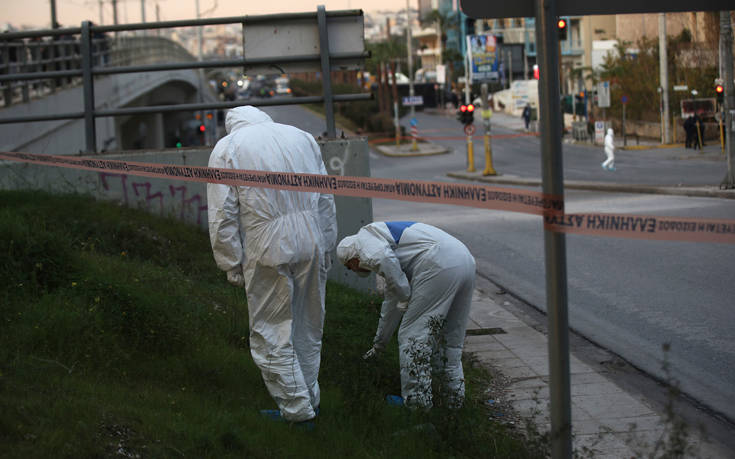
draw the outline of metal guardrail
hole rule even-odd
[[[369,53],[329,53],[326,17],[362,16],[362,10],[335,11],[327,13],[323,6],[319,6],[316,13],[298,13],[157,22],[104,26],[96,26],[85,20],[80,27],[4,33],[0,36],[0,48],[2,59],[0,80],[6,107],[13,102],[13,90],[20,88],[21,100],[28,102],[32,91],[41,96],[53,91],[60,85],[83,84],[84,111],[74,112],[0,118],[0,124],[71,119],[84,119],[86,147],[88,153],[96,152],[96,136],[95,119],[99,117],[124,116],[141,114],[233,108],[242,105],[242,101],[168,105],[102,110],[96,110],[94,100],[94,76],[189,69],[241,67],[306,62],[320,62],[323,85],[323,96],[276,98],[249,103],[257,106],[303,104],[324,102],[326,111],[327,137],[335,138],[334,102],[370,100],[370,93],[346,94],[332,94],[331,79],[331,61],[363,59],[369,57]],[[242,23],[243,28],[249,24],[300,19],[315,20],[318,26],[321,53],[301,56],[275,56],[270,58],[197,61],[178,44],[160,37],[127,37],[111,39],[105,34],[127,31]],[[131,52],[142,39],[156,41],[162,48],[146,45],[144,54]],[[153,63],[170,57],[179,58],[180,62]]]

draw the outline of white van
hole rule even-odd
[[[290,96],[292,93],[289,83],[290,83],[290,79],[286,76],[282,76],[275,79],[275,92],[277,96]]]

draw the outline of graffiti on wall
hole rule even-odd
[[[99,177],[104,191],[112,192],[118,186],[112,184],[112,180],[120,180],[119,186],[123,203],[127,207],[131,207],[131,199],[138,203],[142,203],[145,208],[151,210],[152,201],[157,201],[160,215],[164,215],[167,208],[172,210],[179,209],[179,219],[184,220],[187,215],[195,215],[197,225],[202,225],[202,214],[206,215],[207,209],[206,199],[197,193],[187,198],[189,191],[186,185],[176,186],[168,185],[168,194],[161,191],[156,191],[150,181],[132,181],[128,184],[129,175],[100,172]]]

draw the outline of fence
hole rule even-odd
[[[122,73],[135,73],[191,69],[274,66],[312,62],[319,65],[323,83],[323,96],[283,97],[253,102],[252,105],[282,105],[312,103],[325,103],[328,138],[335,138],[334,102],[368,100],[371,94],[332,94],[330,71],[341,62],[361,62],[370,55],[364,51],[340,53],[329,52],[328,21],[337,21],[341,18],[362,17],[362,10],[335,11],[327,13],[323,6],[319,6],[316,13],[299,13],[174,21],[106,26],[95,26],[88,21],[82,22],[82,27],[5,33],[0,38],[0,49],[2,57],[0,80],[5,107],[19,100],[26,103],[33,96],[42,97],[60,86],[78,84],[83,86],[84,111],[78,112],[46,114],[0,118],[0,124],[69,119],[84,119],[86,152],[96,152],[96,138],[95,119],[99,117],[122,116],[179,111],[190,111],[231,108],[242,104],[237,101],[209,103],[167,105],[99,110],[95,109],[94,90],[94,77]],[[313,21],[318,30],[319,54],[293,55],[206,61],[194,60],[181,46],[161,37],[132,37],[119,39],[116,34],[129,31],[228,24],[241,24],[244,29],[250,25]],[[174,62],[158,63],[169,58],[179,60]],[[108,36],[111,32],[117,36],[113,41]],[[243,50],[246,36],[243,32]],[[160,46],[148,46],[153,42]]]

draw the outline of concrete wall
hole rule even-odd
[[[0,189],[38,189],[61,193],[79,193],[91,195],[97,199],[111,201],[159,215],[171,217],[199,227],[204,230],[208,230],[206,187],[204,183],[152,178],[103,172],[96,172],[0,160]],[[326,167],[330,175],[369,176],[369,149],[366,138],[346,139],[319,141]],[[207,166],[211,148],[186,148],[175,150],[160,150],[140,152],[127,152],[99,155],[100,159],[116,159],[148,163],[200,166]],[[364,225],[372,222],[372,201],[368,198],[335,196],[338,224],[338,241],[344,237],[355,233]],[[333,253],[333,264],[329,278],[363,291],[375,291],[375,276],[360,278],[344,268]]]

